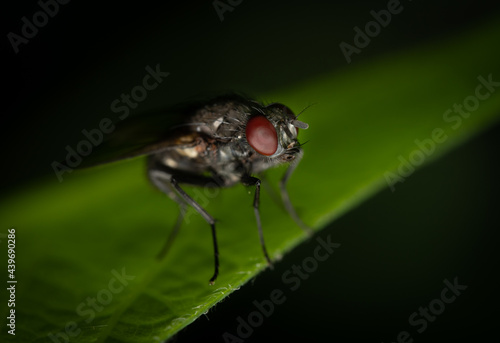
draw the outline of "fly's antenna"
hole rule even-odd
[[[298,117],[309,108],[317,103],[314,103],[307,106],[294,117],[297,118],[291,121],[291,122],[294,127],[302,129],[308,129],[309,125],[308,124],[301,121],[297,120]]]
[[[301,111],[296,115],[296,119],[297,118],[304,112],[309,108],[313,106],[314,105],[316,105],[316,103],[313,103],[307,106]]]
[[[294,127],[302,129],[308,129],[309,125],[308,124],[301,121],[294,119],[296,120],[292,120],[291,122]]]

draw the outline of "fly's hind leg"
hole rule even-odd
[[[160,251],[157,256],[157,259],[162,260],[166,255],[169,251],[179,231],[181,225],[184,219],[185,214],[187,210],[187,206],[184,202],[179,202],[179,213],[174,227],[172,231],[169,235],[164,245]]]
[[[174,201],[179,204],[179,213],[174,227],[157,256],[157,259],[161,260],[166,256],[170,249],[178,233],[186,212],[187,208],[186,204],[175,192],[170,183],[169,179],[169,175],[165,173],[159,173],[153,170],[149,172],[149,177],[151,181],[157,188],[170,197]]]
[[[177,177],[168,171],[158,168],[151,168],[149,171],[149,177],[152,183],[174,200],[180,204],[180,213],[175,227],[171,234],[170,234],[164,247],[160,253],[160,256],[166,254],[172,243],[178,231],[184,217],[188,205],[194,208],[205,220],[210,225],[212,235],[214,254],[214,273],[209,282],[212,286],[218,275],[219,271],[219,256],[215,226],[215,219],[200,205],[181,188]],[[199,176],[201,177],[192,180],[191,184],[200,185],[215,184],[213,179]]]

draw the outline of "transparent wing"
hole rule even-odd
[[[185,124],[186,120],[190,117],[188,113],[170,113],[166,112],[155,112],[124,119],[122,122],[117,123],[114,131],[109,134],[105,134],[101,143],[95,147],[89,155],[82,158],[82,162],[78,168],[85,168],[140,156],[153,154],[167,149],[178,148],[184,146],[189,147],[197,144],[197,139],[198,135],[192,132],[192,127]]]
[[[198,120],[194,123],[189,121],[197,114],[200,109],[231,101],[235,103],[245,103],[249,106],[255,103],[242,95],[234,94],[228,94],[208,100],[195,100],[160,111],[148,113],[127,118],[116,124],[116,128],[112,133],[105,135],[103,142],[93,149],[92,153],[83,158],[79,168],[86,168],[98,165],[140,156],[153,154],[168,149],[175,149],[183,147],[191,147],[199,143],[200,132],[205,130],[200,129],[201,125],[210,124]],[[208,115],[206,120],[211,120],[213,116]]]

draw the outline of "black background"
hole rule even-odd
[[[337,45],[342,41],[352,42],[354,25],[361,26],[370,20],[370,11],[386,8],[387,1],[287,2],[244,1],[220,21],[210,1],[148,3],[72,2],[60,6],[58,14],[15,54],[6,37],[8,32],[20,33],[22,16],[31,17],[40,7],[35,1],[8,3],[2,12],[3,99],[0,126],[3,167],[0,188],[4,193],[53,177],[50,162],[64,158],[64,146],[76,143],[83,128],[92,128],[108,112],[111,101],[137,84],[144,74],[144,66],[159,63],[171,74],[161,89],[149,95],[141,110],[160,108],[200,94],[232,90],[262,92],[297,83],[328,71],[349,68]],[[393,193],[384,191],[317,234],[325,238],[329,233],[343,246],[294,292],[286,292],[287,300],[245,341],[260,342],[300,340],[315,342],[394,342],[399,331],[408,330],[417,343],[462,340],[479,341],[495,336],[498,319],[498,180],[498,139],[500,130],[497,126],[413,175]],[[402,2],[405,8],[367,49],[353,58],[353,63],[360,63],[427,41],[438,41],[463,32],[499,14],[500,3],[463,1],[422,1]],[[282,273],[310,255],[317,243],[313,239],[285,257],[273,272],[268,270],[174,337],[175,341],[223,341],[223,332],[235,333],[238,316],[246,317],[254,308],[251,301],[267,299],[274,288],[286,289],[281,280]],[[419,335],[408,323],[409,315],[439,296],[445,278],[455,278],[470,287]]]

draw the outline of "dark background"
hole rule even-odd
[[[323,73],[342,69],[428,41],[438,41],[464,32],[499,14],[500,3],[463,1],[402,1],[404,9],[361,54],[353,56],[352,65],[347,64],[338,46],[341,41],[352,43],[354,26],[362,26],[371,19],[370,10],[386,9],[387,1],[287,2],[244,1],[220,21],[210,1],[147,3],[72,2],[60,6],[58,14],[15,54],[5,36],[9,32],[20,33],[22,16],[30,17],[41,8],[35,1],[11,2],[2,13],[3,107],[0,125],[3,167],[0,190],[6,192],[54,177],[49,163],[65,158],[64,147],[79,142],[81,129],[96,127],[99,120],[110,113],[109,103],[142,81],[145,66],[160,63],[163,70],[171,73],[158,90],[152,91],[136,112],[158,109],[201,94],[214,94],[231,90],[257,94],[303,81]],[[498,130],[497,126],[413,175],[393,193],[384,191],[317,234],[323,237],[330,233],[343,246],[295,291],[286,293],[288,299],[246,341],[261,342],[291,340],[346,342],[369,341],[383,342],[395,341],[399,331],[409,330],[416,342],[450,341],[462,338],[478,341],[495,333],[498,314],[497,266],[498,218]],[[286,256],[274,271],[267,271],[175,337],[178,342],[207,340],[222,341],[224,331],[235,333],[237,316],[246,317],[254,308],[251,301],[267,299],[274,288],[285,288],[281,282],[282,273],[309,255],[317,243],[313,239]],[[470,287],[419,335],[408,324],[409,315],[439,296],[445,278],[456,278]]]
[[[272,89],[299,83],[325,72],[350,68],[339,48],[341,40],[352,44],[355,26],[363,27],[372,17],[369,11],[387,9],[387,1],[342,1],[338,2],[314,1],[307,4],[301,1],[244,1],[231,12],[224,12],[224,22],[220,21],[211,1],[167,2],[163,3],[73,2],[59,6],[59,12],[15,54],[6,36],[9,31],[20,35],[23,15],[30,18],[41,8],[35,1],[9,3],[9,10],[2,11],[4,71],[3,107],[0,125],[4,159],[16,167],[5,167],[0,189],[52,173],[50,162],[65,159],[65,145],[75,146],[81,139],[81,130],[94,128],[103,117],[110,115],[110,103],[122,93],[127,93],[142,81],[147,65],[154,67],[158,63],[171,74],[158,90],[149,92],[148,97],[132,115],[168,106],[196,96],[231,91],[242,91],[256,96]],[[386,55],[425,41],[438,41],[463,32],[493,17],[499,11],[500,3],[462,1],[402,1],[403,11],[393,16],[390,24],[358,55],[353,55],[353,64]]]

